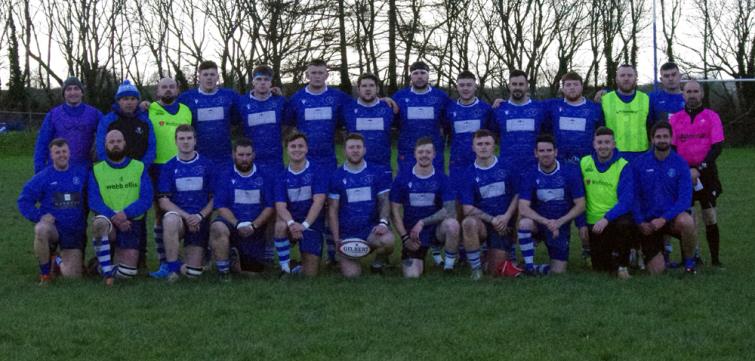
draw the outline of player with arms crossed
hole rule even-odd
[[[203,270],[204,251],[208,244],[210,217],[213,209],[212,192],[213,188],[212,177],[213,165],[205,158],[195,151],[196,139],[193,127],[187,124],[182,124],[175,130],[175,142],[179,153],[162,167],[158,188],[158,199],[160,207],[164,212],[163,225],[164,232],[163,237],[165,249],[166,261],[158,271],[150,274],[153,278],[163,278],[172,281],[177,280],[181,270],[181,262],[179,258],[179,241],[183,238],[186,268],[185,275],[191,278],[199,277]]]
[[[328,217],[329,225],[341,257],[340,264],[342,274],[350,278],[357,277],[362,273],[359,259],[350,258],[343,251],[342,246],[345,241],[358,239],[357,243],[365,242],[370,251],[375,251],[376,255],[371,267],[373,273],[382,273],[384,265],[393,251],[394,237],[389,225],[390,209],[389,193],[391,184],[391,172],[382,166],[369,164],[364,159],[365,150],[363,137],[357,133],[348,135],[345,140],[345,160],[342,167],[338,168],[330,180],[329,192]]]
[[[265,227],[273,214],[273,203],[272,186],[269,181],[253,163],[255,154],[250,140],[242,137],[233,146],[233,168],[220,175],[215,182],[214,205],[218,212],[218,216],[210,226],[210,244],[215,258],[217,270],[221,281],[229,281],[231,268],[230,256],[232,251],[238,255],[239,261],[233,265],[235,273],[258,273],[264,271]]]
[[[434,168],[433,161],[436,155],[431,137],[423,137],[418,140],[415,149],[414,156],[416,163],[410,172],[402,171],[394,181],[390,193],[392,214],[396,229],[401,236],[403,245],[402,249],[403,273],[405,277],[414,278],[421,276],[428,247],[436,240],[445,246],[446,255],[444,271],[451,271],[454,266],[459,240],[460,227],[456,217],[455,193],[450,189],[448,180],[443,172]]]
[[[148,173],[144,163],[126,156],[127,144],[121,131],[115,129],[108,132],[105,139],[106,159],[94,165],[88,184],[88,200],[90,209],[94,211],[96,215],[92,223],[94,248],[101,271],[108,285],[112,284],[113,270],[116,277],[128,279],[136,276],[139,257],[140,240],[144,238],[145,215],[151,205],[153,193]],[[112,241],[115,246],[115,270],[111,262],[110,245]]]
[[[516,276],[521,272],[508,260],[513,248],[514,221],[516,217],[517,191],[518,176],[494,155],[496,142],[493,133],[485,128],[474,132],[473,144],[476,160],[467,170],[464,177],[465,183],[459,194],[465,218],[462,220],[463,241],[469,263],[472,269],[471,278],[478,281],[482,276],[482,263],[480,253],[481,242],[488,241],[488,273],[509,276]]]
[[[331,172],[321,170],[307,159],[308,147],[307,137],[303,133],[293,132],[286,140],[286,150],[290,161],[286,171],[275,185],[275,205],[277,216],[275,227],[275,244],[281,269],[284,274],[291,273],[290,262],[291,241],[298,243],[302,261],[302,271],[307,276],[317,276],[322,250],[324,223],[322,211],[326,199],[328,188],[328,183]]]
[[[346,103],[343,109],[345,127],[349,133],[360,133],[365,139],[365,148],[370,150],[365,154],[365,160],[371,164],[381,165],[389,169],[391,168],[391,129],[395,115],[389,105],[378,98],[380,87],[379,79],[375,75],[367,73],[361,75],[357,81],[358,98]]]
[[[584,226],[585,194],[579,169],[574,165],[557,161],[558,153],[554,138],[550,135],[546,134],[537,137],[535,155],[537,159],[537,166],[532,168],[522,176],[519,193],[519,211],[520,215],[518,235],[521,250],[525,265],[525,273],[529,275],[566,272],[569,253],[570,229],[571,221],[576,219],[577,228]],[[533,234],[543,237],[551,260],[550,265],[535,265]]]
[[[84,201],[85,186],[89,176],[86,164],[71,163],[68,142],[62,138],[56,138],[48,145],[51,164],[34,175],[24,186],[17,202],[19,210],[24,217],[35,223],[34,232],[34,251],[38,261],[40,285],[45,285],[50,282],[51,261],[50,252],[56,245],[60,245],[62,262],[59,269],[64,277],[80,277],[82,273],[82,261],[86,238],[86,213]]]

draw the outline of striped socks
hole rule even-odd
[[[457,253],[451,252],[446,249],[445,254],[445,259],[444,270],[452,270],[454,267],[457,256]]]
[[[482,268],[481,260],[480,255],[480,249],[472,251],[473,250],[467,250],[467,258],[470,266],[472,270],[478,270]]]
[[[130,279],[136,276],[138,272],[137,268],[128,266],[122,264],[118,264],[116,268],[115,276],[120,279]]]
[[[216,260],[216,267],[218,272],[222,274],[226,274],[230,272],[230,261],[226,259],[227,260]]]
[[[94,238],[93,243],[95,254],[100,265],[101,270],[101,274],[105,277],[112,277],[114,268],[111,260],[110,249],[110,245],[108,236],[105,236],[100,239]]]
[[[434,244],[432,245],[431,246],[431,252],[433,260],[435,265],[438,266],[443,264],[443,260],[441,250],[439,246],[435,244]]]
[[[290,241],[286,238],[281,238],[279,239],[275,239],[274,242],[275,248],[277,252],[279,265],[282,271],[286,273],[290,273],[290,250],[291,246]]]
[[[525,271],[532,271],[534,268],[534,261],[535,249],[532,237],[532,232],[520,231],[518,234],[520,249],[525,265]]]

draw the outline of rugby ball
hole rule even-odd
[[[350,259],[359,259],[369,254],[371,250],[367,242],[361,239],[357,238],[350,238],[342,240],[339,248],[339,252],[344,256]]]

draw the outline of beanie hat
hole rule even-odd
[[[137,88],[132,84],[131,84],[129,80],[124,80],[122,84],[120,84],[117,91],[115,95],[115,100],[117,101],[121,98],[127,96],[133,96],[140,100],[140,94]]]
[[[412,72],[416,70],[424,70],[429,72],[429,68],[427,64],[421,61],[418,61],[411,64],[410,68],[410,72]]]
[[[65,89],[69,86],[77,86],[83,93],[84,89],[83,85],[81,82],[77,77],[72,76],[68,78],[63,82],[62,89],[63,93],[65,93]]]

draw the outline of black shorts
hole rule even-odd
[[[665,244],[664,239],[665,234],[678,238],[682,238],[680,234],[673,231],[672,228],[673,220],[666,223],[663,228],[647,236],[640,233],[641,237],[641,242],[642,252],[646,262],[650,262],[655,256],[661,253],[664,249]]]
[[[699,202],[702,209],[707,209],[716,207],[716,200],[722,192],[722,188],[720,180],[718,176],[717,168],[715,164],[702,170],[700,174],[700,181],[703,185],[703,189],[693,192],[693,207],[695,202]]]

